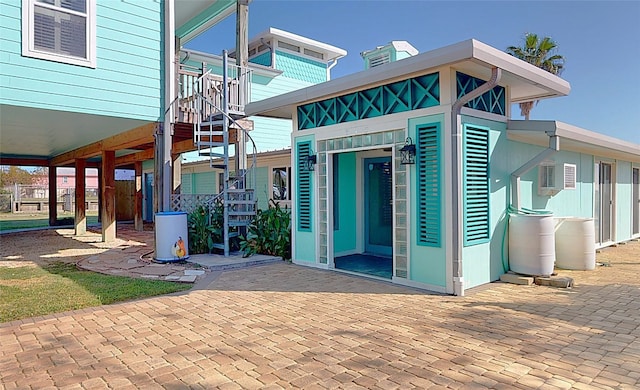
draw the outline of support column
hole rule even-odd
[[[75,228],[75,235],[82,235],[86,234],[86,208],[85,204],[86,184],[86,159],[75,159],[75,216],[74,220]]]
[[[238,0],[236,4],[236,63],[239,67],[239,82],[240,86],[239,97],[239,103],[243,106],[247,103],[248,97],[245,95],[246,87],[249,81],[246,73],[248,66],[248,6],[249,0]],[[247,138],[244,132],[240,130],[237,133],[237,142],[235,145],[235,169],[237,175],[243,175],[247,167],[247,159],[246,146]]]
[[[57,167],[51,165],[48,170],[48,191],[49,199],[48,203],[49,219],[49,226],[56,226],[57,222]]]
[[[135,175],[135,185],[134,208],[134,227],[136,231],[143,231],[143,219],[142,215],[143,205],[142,182],[142,161],[138,161],[134,163]]]
[[[102,202],[101,206],[102,214],[102,242],[110,242],[115,240],[116,236],[115,196],[115,151],[102,151],[102,161],[101,165],[102,171],[101,187],[102,195]]]

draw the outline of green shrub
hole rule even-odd
[[[281,257],[286,260],[291,259],[291,217],[288,209],[280,207],[279,203],[270,200],[269,208],[266,210],[258,210],[255,219],[249,227],[246,237],[240,237],[240,248],[244,253],[245,257],[256,253]]]
[[[188,215],[189,253],[194,254],[211,253],[214,249],[214,244],[220,244],[224,242],[224,210],[222,200],[217,200],[212,210],[206,206],[200,206],[194,211]],[[229,237],[230,251],[238,250],[239,246],[238,237]],[[232,227],[230,230],[231,236],[238,230]]]

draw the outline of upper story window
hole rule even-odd
[[[96,68],[96,27],[95,0],[22,0],[22,55],[37,58]]]

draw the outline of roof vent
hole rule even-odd
[[[379,46],[372,50],[362,52],[361,55],[365,62],[365,69],[371,68],[416,55],[419,51],[406,41],[393,41],[383,46]]]

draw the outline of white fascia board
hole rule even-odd
[[[347,56],[347,51],[338,47],[308,38],[282,30],[271,27],[250,40],[249,44],[260,42],[261,39],[278,38],[302,45],[314,50],[328,54],[327,55],[327,61],[337,58]]]
[[[189,49],[182,48],[180,52],[188,53],[189,57],[188,60],[194,60],[198,62],[204,62],[208,64],[213,64],[218,66],[222,66],[222,56]],[[271,77],[275,77],[283,73],[283,71],[275,69],[262,65],[249,62],[249,69],[253,70],[257,74]],[[231,65],[236,65],[236,59],[229,57],[227,62]]]
[[[640,162],[640,145],[613,137],[591,131],[558,121],[543,121],[509,120],[507,128],[507,132],[508,138],[516,141],[537,144],[544,144],[544,140],[548,144],[548,136],[560,136],[560,150],[566,150],[579,151],[586,150],[590,153],[628,160],[635,162]],[[563,142],[563,140],[571,142],[574,147],[569,149],[565,146],[568,142]]]
[[[536,85],[550,92],[548,97],[555,96],[565,96],[569,94],[571,88],[569,83],[565,80],[544,70],[488,45],[476,40],[472,40],[473,44],[473,57],[494,67],[497,67],[521,78],[528,83]],[[536,99],[529,97],[520,101],[530,101]],[[511,103],[517,103],[518,101],[512,99]]]

